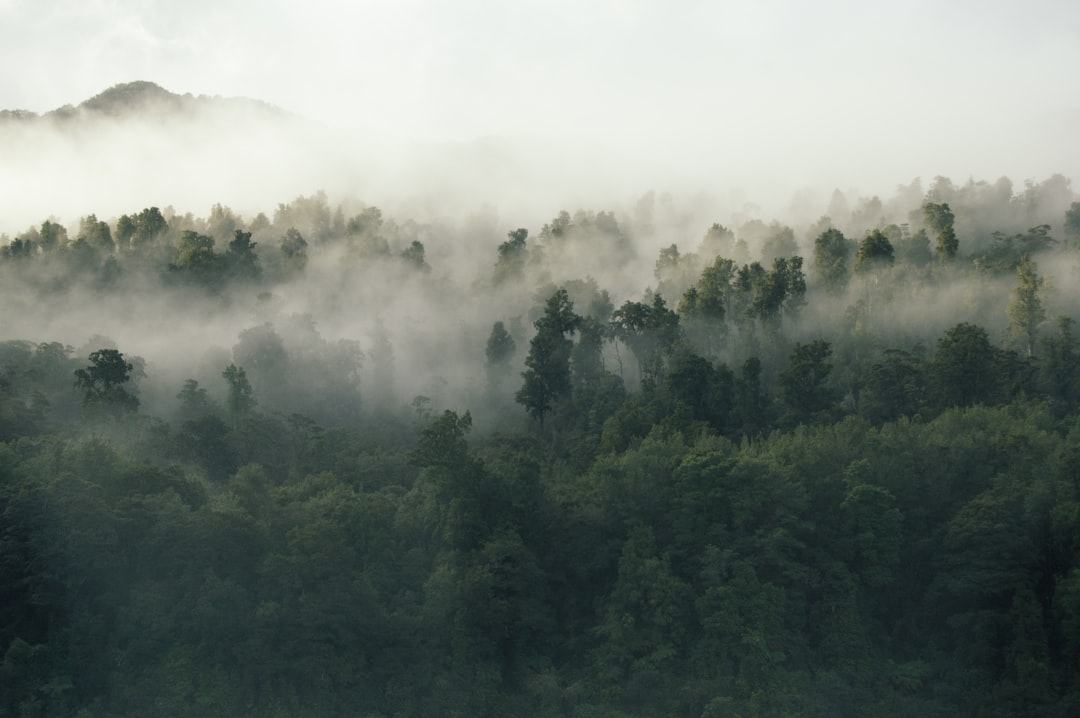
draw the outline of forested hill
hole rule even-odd
[[[40,114],[26,110],[0,110],[0,128],[6,123],[53,123],[59,125],[69,124],[101,118],[128,119],[166,118],[185,114],[190,115],[202,112],[243,110],[263,113],[268,118],[284,119],[292,116],[288,113],[264,102],[242,98],[225,98],[173,93],[152,82],[146,81],[134,81],[113,86],[75,106],[67,105]]]
[[[0,716],[776,716],[1072,716],[1080,714],[1080,344],[1075,326],[1080,267],[1080,205],[1066,177],[1016,187],[1009,181],[903,185],[892,198],[833,195],[824,216],[798,225],[744,215],[726,223],[684,212],[671,197],[644,195],[631,211],[557,211],[540,227],[505,226],[490,214],[439,223],[386,215],[377,207],[315,194],[247,218],[218,203],[204,217],[150,205],[115,217],[88,215],[70,227],[50,218],[0,243],[0,707]]]

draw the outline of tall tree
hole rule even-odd
[[[308,243],[296,228],[290,227],[278,243],[284,259],[285,270],[291,273],[301,273],[306,266],[308,259],[307,251]]]
[[[81,219],[80,223],[79,238],[84,239],[90,246],[100,250],[112,252],[114,244],[108,224],[103,221],[99,221],[93,213]]]
[[[487,341],[485,353],[488,367],[492,368],[504,364],[513,357],[516,347],[515,342],[502,321],[497,321],[493,324],[491,332]]]
[[[924,361],[917,353],[888,348],[880,361],[873,364],[863,377],[859,400],[860,412],[873,422],[877,423],[915,414],[921,406],[926,394],[926,382]]]
[[[237,229],[233,232],[234,238],[229,242],[227,252],[225,256],[229,272],[235,277],[253,280],[258,278],[261,273],[255,248],[257,243],[251,241],[252,233]]]
[[[753,296],[749,309],[750,315],[757,318],[768,331],[773,334],[779,332],[783,318],[793,318],[804,305],[806,288],[805,275],[802,269],[802,256],[779,257],[774,260],[772,270],[762,273],[757,282],[751,279]]]
[[[1058,316],[1055,321],[1057,331],[1044,339],[1039,365],[1043,391],[1058,408],[1062,412],[1075,410],[1080,403],[1080,347],[1073,332],[1074,321],[1066,316]]]
[[[819,339],[806,344],[796,343],[791,355],[789,366],[779,374],[779,380],[782,396],[789,410],[788,419],[793,423],[807,423],[832,407],[834,400],[834,392],[828,382],[833,367],[829,360],[833,351],[828,342]]]
[[[528,229],[519,228],[508,233],[508,239],[498,246],[498,258],[495,269],[494,281],[497,285],[507,281],[520,279],[523,274],[528,254],[526,244]]]
[[[188,274],[196,280],[209,284],[214,284],[218,278],[220,266],[220,257],[214,251],[215,240],[211,237],[187,229],[182,233],[175,258],[172,267]]]
[[[924,222],[937,233],[937,253],[939,258],[943,263],[950,262],[955,259],[959,246],[959,242],[954,229],[954,215],[947,203],[938,203],[928,202],[923,205]]]
[[[524,406],[529,414],[538,420],[542,429],[545,417],[557,400],[568,395],[572,388],[570,361],[573,343],[569,336],[575,332],[580,320],[565,289],[559,289],[547,300],[543,316],[534,322],[537,332],[530,343],[530,350],[525,362],[527,369],[522,375],[524,382],[515,399]]]
[[[1008,307],[1009,324],[1011,332],[1022,344],[1029,358],[1033,355],[1039,328],[1046,316],[1040,297],[1040,290],[1044,282],[1037,272],[1037,265],[1026,255],[1017,266],[1018,284],[1013,291],[1013,298]]]
[[[814,271],[821,284],[831,293],[838,293],[843,291],[850,275],[848,260],[850,252],[848,241],[838,229],[830,228],[824,232],[815,239]]]
[[[861,243],[856,254],[855,271],[860,273],[887,267],[895,262],[893,245],[881,230],[875,229],[866,236]]]
[[[930,382],[942,407],[964,407],[979,403],[987,403],[993,400],[997,391],[997,377],[995,371],[995,351],[986,332],[982,327],[964,322],[950,329],[939,339],[935,354],[928,366]]]
[[[688,332],[701,338],[708,354],[716,354],[719,348],[716,340],[724,336],[727,328],[726,321],[733,295],[733,283],[736,277],[736,268],[733,260],[717,256],[714,263],[703,270],[697,283],[685,292],[677,310],[687,327]]]
[[[670,354],[680,336],[679,316],[668,308],[661,295],[653,295],[652,304],[628,301],[612,314],[611,323],[613,334],[630,348],[638,362],[639,370],[643,386],[654,386],[662,369],[665,355]]]
[[[141,211],[134,219],[134,231],[130,238],[132,248],[139,248],[150,244],[169,229],[168,223],[157,207],[149,207]]]
[[[516,350],[516,344],[513,338],[506,329],[503,321],[496,321],[493,325],[485,347],[486,365],[490,387],[492,391],[498,391],[503,380],[508,371],[512,359]]]
[[[1069,247],[1076,248],[1080,248],[1080,202],[1073,202],[1065,214],[1063,230],[1064,228],[1065,242]]]
[[[235,425],[254,408],[256,402],[254,398],[251,384],[248,380],[244,368],[231,363],[221,374],[228,386],[228,395],[226,405],[229,416]]]
[[[409,265],[419,270],[426,272],[430,270],[430,266],[426,262],[424,245],[419,240],[413,240],[407,248],[401,252],[401,258]]]
[[[734,431],[752,437],[764,432],[770,425],[770,408],[769,399],[762,382],[762,362],[756,357],[751,357],[746,360],[741,368],[740,375],[734,384],[734,393],[732,411],[732,423]]]
[[[125,385],[130,381],[134,367],[124,359],[124,355],[116,349],[101,349],[90,353],[90,366],[75,371],[75,385],[84,391],[83,405],[89,409],[102,409],[110,413],[129,412],[137,410],[139,403],[138,398],[128,391]]]
[[[706,233],[702,240],[698,252],[706,262],[719,256],[730,256],[734,248],[735,234],[729,229],[718,223],[714,223]]]

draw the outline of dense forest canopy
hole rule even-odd
[[[1038,182],[915,180],[884,199],[836,192],[816,216],[780,222],[745,207],[727,217],[701,217],[669,195],[644,194],[629,210],[556,209],[542,226],[521,227],[482,213],[456,220],[419,221],[317,192],[249,217],[216,203],[205,217],[150,205],[113,217],[87,215],[70,225],[53,218],[0,240],[0,592],[0,716],[529,715],[1077,715],[1080,707],[1080,345],[1074,325],[1080,290],[1080,205],[1067,177]]]

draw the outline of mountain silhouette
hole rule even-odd
[[[107,117],[121,119],[150,117],[160,119],[210,112],[237,110],[255,111],[270,118],[284,119],[297,117],[268,103],[248,98],[226,98],[215,96],[180,94],[174,93],[151,81],[140,80],[115,85],[77,105],[65,105],[42,114],[20,109],[12,110],[0,110],[0,121],[17,122],[30,122],[51,121],[57,123],[66,123],[86,119]]]

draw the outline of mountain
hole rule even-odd
[[[239,110],[267,115],[267,119],[300,119],[294,115],[263,101],[250,99],[174,93],[150,81],[134,81],[113,86],[76,106],[66,105],[42,114],[24,110],[0,110],[0,122],[19,123],[51,122],[61,124],[96,118],[136,119],[143,118],[159,119],[206,113],[235,112]]]
[[[460,141],[414,141],[324,124],[257,100],[174,93],[152,82],[142,81],[116,85],[76,105],[68,105],[40,114],[19,110],[0,112],[0,196],[6,199],[0,216],[0,235],[18,233],[50,216],[71,224],[90,214],[107,219],[155,205],[203,214],[217,202],[245,215],[270,212],[280,203],[321,190],[333,197],[357,198],[391,213],[423,218],[458,216],[494,206],[520,223],[542,223],[565,207],[594,206],[610,208],[651,188],[640,184],[641,177],[670,189],[672,172],[665,166],[646,165],[625,151],[527,136],[492,136]]]
[[[333,192],[356,186],[348,163],[337,162],[341,147],[354,147],[320,124],[258,100],[177,94],[151,82],[141,81],[116,85],[76,105],[66,105],[41,114],[20,110],[0,112],[0,195],[6,198],[0,234],[20,231],[51,216],[70,223],[90,213],[109,218],[145,207],[174,205],[188,211],[205,212],[213,203],[221,203],[248,214],[271,210],[280,202],[321,189]]]

